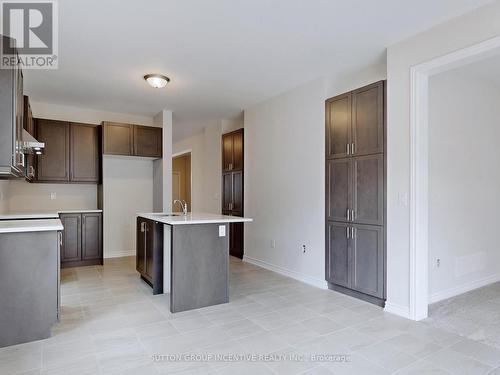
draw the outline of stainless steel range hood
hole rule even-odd
[[[24,129],[23,128],[21,145],[23,152],[23,153],[28,154],[41,153],[45,146],[45,143],[37,141],[37,140]]]

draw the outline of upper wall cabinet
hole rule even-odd
[[[223,161],[223,171],[235,171],[243,169],[243,129],[240,129],[230,133],[224,134],[222,138]]]
[[[162,128],[143,126],[137,126],[137,125],[133,127],[134,149],[134,156],[155,157],[162,157]]]
[[[42,182],[69,182],[70,175],[69,172],[70,143],[69,132],[69,123],[60,121],[40,119],[36,119],[36,131],[37,139],[45,144],[44,154],[37,156],[36,180]]]
[[[384,152],[384,82],[382,81],[330,99],[326,103],[326,132],[327,142],[326,146],[327,158],[341,158],[353,156],[370,155]]]
[[[91,124],[72,123],[54,120],[36,119],[35,124],[38,141],[45,142],[44,154],[37,156],[36,181],[41,182],[62,182],[85,183],[97,183],[99,180],[99,147],[98,126]]]
[[[104,154],[118,155],[122,155],[131,156],[133,153],[133,125],[107,122],[103,122],[103,138],[104,136],[103,144],[104,148],[103,150]]]
[[[99,178],[99,137],[98,126],[78,123],[70,123],[70,181],[89,182],[98,182]]]
[[[141,126],[137,125],[107,122],[103,122],[103,154],[114,155],[134,156],[162,158],[162,129],[157,127]]]

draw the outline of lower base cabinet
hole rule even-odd
[[[98,212],[93,213],[68,213],[60,214],[60,218],[64,228],[61,247],[61,268],[95,265],[103,265],[102,230],[102,213]]]
[[[145,218],[137,217],[136,252],[136,269],[140,274],[142,279],[148,283],[153,289],[153,294],[163,294],[163,224]]]
[[[338,222],[328,222],[327,229],[326,278],[332,288],[345,292],[350,289],[352,295],[359,297],[378,304],[383,305],[385,296],[384,283],[384,232],[383,227],[377,226]]]

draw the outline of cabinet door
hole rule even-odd
[[[348,147],[350,147],[351,139],[351,94],[347,93],[331,99],[326,102],[326,158],[343,158],[349,156]]]
[[[333,221],[349,221],[348,216],[351,208],[352,194],[352,159],[335,159],[333,160],[327,160],[326,169],[327,167],[326,176],[327,180],[326,193],[327,219]]]
[[[232,168],[234,164],[233,155],[234,155],[233,150],[233,135],[231,134],[225,134],[222,138],[222,151],[223,171],[230,171]]]
[[[382,153],[374,155],[358,157],[353,158],[353,199],[354,221],[358,223],[378,225],[383,225],[384,221],[384,161]]]
[[[146,247],[145,224],[145,219],[137,218],[136,242],[136,269],[139,273],[143,274],[145,270],[145,255]]]
[[[61,248],[61,262],[74,261],[81,261],[81,214],[61,214],[60,219],[64,228],[64,230],[62,234],[63,238]]]
[[[242,170],[243,168],[244,161],[243,144],[243,129],[241,129],[233,133],[233,170]]]
[[[153,157],[162,158],[162,129],[160,128],[145,126],[133,126],[134,138],[134,156]]]
[[[145,232],[146,230],[145,239],[146,237],[145,244],[145,261],[144,274],[146,278],[152,282],[153,278],[154,256],[154,222],[150,220],[145,220]]]
[[[349,224],[345,223],[331,222],[327,222],[326,241],[326,278],[328,282],[345,287],[351,287],[350,268],[350,242],[348,237]]]
[[[74,182],[98,182],[99,178],[99,158],[98,135],[98,128],[94,125],[71,123],[70,128],[70,180]]]
[[[133,154],[133,125],[107,122],[103,123],[104,131],[104,154],[120,155],[124,155],[129,156]]]
[[[69,123],[60,121],[40,119],[36,119],[36,132],[38,140],[45,143],[44,155],[37,155],[37,180],[42,181],[69,181],[70,139]]]
[[[243,216],[243,172],[241,171],[239,172],[232,172],[232,207],[233,215],[238,216]]]
[[[365,155],[379,153],[383,152],[384,148],[384,82],[379,82],[354,91],[352,95],[353,108],[352,121],[352,141],[354,145],[353,155]]]
[[[102,253],[102,217],[100,213],[82,213],[82,260],[86,260],[101,259],[103,254]]]
[[[353,251],[351,273],[352,271],[352,288],[358,291],[375,297],[384,298],[384,292],[383,288],[384,282],[384,262],[383,239],[383,228],[378,226],[353,225],[354,230],[353,243]]]
[[[230,239],[229,243],[230,247],[229,251],[230,255],[238,258],[243,260],[243,245],[244,223],[230,223],[229,228],[229,233]]]
[[[222,177],[222,202],[223,210],[227,211],[225,210],[231,211],[231,205],[233,198],[232,193],[233,195],[233,177],[232,173],[225,173]]]

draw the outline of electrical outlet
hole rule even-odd
[[[273,239],[271,241],[271,248],[275,248],[276,246],[276,241],[277,240]]]
[[[301,248],[302,249],[302,253],[306,253],[306,246],[304,243]]]
[[[51,192],[50,195],[50,200],[56,200],[57,198],[57,196],[56,192]]]
[[[441,264],[441,260],[442,259],[438,258],[436,260],[436,267],[439,268]]]

